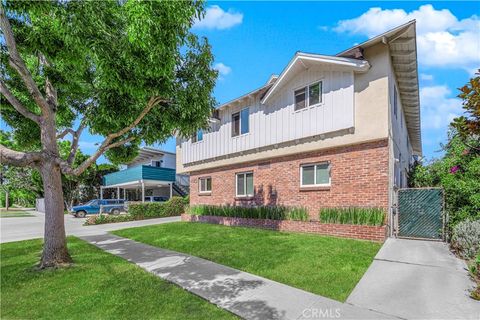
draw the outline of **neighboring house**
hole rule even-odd
[[[209,130],[201,131],[191,139],[177,138],[177,172],[190,174],[190,204],[237,205],[272,205],[303,206],[309,209],[310,219],[317,219],[321,207],[382,207],[389,211],[389,225],[393,222],[392,207],[396,203],[395,190],[407,186],[407,173],[413,157],[422,154],[420,122],[415,20],[333,56],[297,52],[281,74],[272,76],[262,87],[220,106]]]
[[[178,175],[175,170],[176,160],[176,154],[148,147],[140,148],[138,156],[132,161],[122,166],[122,170],[104,176],[101,195],[109,195],[114,198],[123,199],[133,201],[145,201],[145,197],[154,196],[167,199],[175,195],[184,196],[188,194],[189,188],[189,179],[187,175]]]

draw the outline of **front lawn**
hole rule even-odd
[[[118,235],[159,247],[189,254],[271,279],[286,284],[344,302],[371,263],[381,244],[366,241],[345,239],[315,235],[288,233],[247,228],[233,227],[196,223],[179,222],[145,227],[120,230],[113,232]]]
[[[41,249],[41,240],[35,240],[10,243],[0,245],[1,263],[0,319],[218,319],[235,319],[233,315],[172,284],[166,282],[136,266],[120,258],[107,253],[76,238],[69,238],[69,250],[76,263],[71,267],[59,270],[36,271],[33,267],[38,261]]]

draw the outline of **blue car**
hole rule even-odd
[[[119,212],[125,211],[125,200],[117,199],[95,199],[86,203],[77,206],[73,206],[70,213],[76,217],[82,218],[89,214],[99,214],[102,205],[102,213],[105,213],[117,215],[121,213]]]

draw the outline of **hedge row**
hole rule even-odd
[[[308,213],[306,208],[300,207],[272,206],[245,207],[237,206],[224,206],[202,205],[197,205],[189,207],[188,213],[194,215],[217,216],[260,219],[283,220],[295,220],[308,221]]]
[[[372,208],[350,207],[344,208],[325,208],[320,210],[319,215],[319,220],[323,223],[347,224],[358,225],[362,225],[381,226],[384,224],[385,216],[385,210],[381,208]]]
[[[138,220],[153,218],[176,216],[178,216],[185,212],[185,207],[188,203],[188,198],[177,197],[173,197],[165,202],[157,202],[135,203],[129,204],[128,209],[128,214],[115,216],[106,214],[90,216],[86,219],[85,225],[91,225]]]
[[[138,203],[130,204],[128,210],[129,215],[133,216],[135,220],[140,220],[150,218],[166,217],[175,216],[181,215],[184,211],[185,205],[185,199],[181,197],[173,197],[165,202],[156,202]]]

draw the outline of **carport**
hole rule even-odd
[[[127,200],[127,192],[130,190],[141,191],[141,201],[145,202],[146,190],[161,190],[165,191],[167,188],[169,199],[173,196],[175,177],[175,170],[173,169],[143,165],[137,166],[109,174],[103,177],[103,184],[100,188],[100,198],[103,199],[105,189],[116,189],[116,199],[122,199],[122,191],[123,193],[123,199]]]

